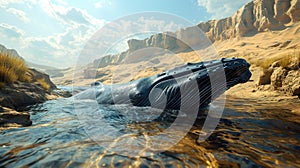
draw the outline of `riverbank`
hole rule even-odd
[[[32,122],[31,122],[29,113],[27,111],[29,106],[44,102],[48,100],[58,99],[59,98],[72,96],[69,92],[59,91],[54,83],[53,84],[48,75],[37,71],[33,69],[29,69],[27,73],[31,80],[31,82],[27,82],[17,81],[10,84],[6,84],[0,88],[0,130],[9,129],[9,128],[25,126],[30,126]]]
[[[18,54],[16,50],[12,49],[8,49],[2,45],[0,45],[0,129],[7,129],[13,127],[27,126],[31,125],[30,115],[27,111],[29,108],[29,106],[44,102],[48,100],[57,99],[61,97],[67,97],[72,95],[67,92],[62,91],[58,91],[57,87],[50,79],[49,75],[45,73],[40,72],[33,68],[29,68],[25,60]]]

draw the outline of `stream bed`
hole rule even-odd
[[[147,148],[149,138],[168,128],[174,120],[150,118],[156,110],[149,108],[124,106],[114,107],[100,105],[95,113],[91,108],[90,102],[86,101],[75,107],[86,112],[87,116],[95,117],[95,122],[100,123],[98,131],[87,131],[87,124],[81,119],[75,111],[74,102],[72,98],[48,101],[31,107],[30,112],[33,125],[29,127],[11,129],[0,132],[0,167],[128,167],[204,167],[208,166],[213,167],[300,167],[300,117],[285,109],[273,108],[254,101],[228,99],[222,117],[216,129],[211,136],[204,141],[199,142],[198,139],[205,117],[198,116],[194,124],[187,134],[181,130],[174,129],[172,133],[165,134],[159,143],[167,143],[173,136],[181,134],[185,135],[182,139],[168,149],[154,150]],[[121,145],[111,150],[107,147],[112,143]],[[102,141],[95,141],[94,134],[98,136]],[[176,118],[176,114],[169,114],[171,119]],[[137,121],[133,121],[130,114],[134,115]],[[126,149],[125,153],[114,149]],[[146,147],[142,150],[140,146]],[[188,116],[180,116],[185,117],[189,120]],[[88,127],[92,127],[91,122]],[[150,111],[151,115],[146,114]],[[111,140],[106,142],[102,140]]]

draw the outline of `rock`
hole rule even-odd
[[[281,43],[277,42],[274,43],[267,47],[270,48],[277,47],[281,45]]]
[[[263,70],[263,74],[259,77],[258,84],[259,85],[266,85],[271,84],[271,77],[274,71],[274,69],[280,67],[280,63],[281,62],[277,61],[273,63],[272,64],[268,69]]]
[[[291,6],[288,11],[287,14],[288,15],[289,15],[293,23],[294,22],[300,21],[300,1],[298,0],[291,0]]]
[[[1,89],[0,92],[0,105],[10,108],[15,109],[20,111],[24,110],[26,106],[33,105],[39,103],[41,103],[47,100],[46,95],[48,92],[46,91],[41,87],[36,84],[27,83],[23,82],[17,82],[13,84]]]
[[[271,68],[273,69],[277,67],[280,67],[280,62],[278,61],[274,61],[276,62],[272,63]]]
[[[27,106],[32,105],[46,101],[48,96],[51,95],[53,90],[58,88],[56,88],[56,87],[51,81],[48,75],[37,71],[33,69],[29,69],[28,75],[29,75],[32,81],[31,83],[26,82],[16,81],[15,83],[11,84],[6,84],[6,86],[0,89],[0,105],[6,107],[17,110],[17,111],[21,111],[25,110]],[[49,90],[44,90],[46,89],[41,86],[41,84],[37,82],[38,79],[42,79],[44,80],[46,84],[50,86]]]
[[[45,82],[50,86],[49,91],[56,89],[57,89],[56,85],[51,81],[49,75],[30,68],[28,74],[29,72],[29,75],[32,80],[31,82],[37,82],[38,79],[44,79]]]
[[[272,67],[269,68],[264,70],[262,75],[260,76],[258,81],[258,85],[262,85],[271,84],[271,76],[273,72],[274,71]]]
[[[293,41],[290,40],[286,41],[280,45],[280,48],[284,48],[288,46],[288,45]]]
[[[294,96],[300,96],[300,76],[299,65],[297,68],[285,67],[286,68],[281,67],[279,61],[275,61],[268,69],[264,70],[263,75],[260,76],[258,83],[258,89],[261,90],[272,90],[283,91],[288,94]]]
[[[298,96],[299,98],[300,94],[300,84],[296,85],[293,85],[292,89],[291,87],[291,92],[293,96]]]
[[[22,56],[21,58],[20,56],[17,52],[16,50],[12,49],[8,49],[4,46],[0,44],[0,52],[2,53],[6,53],[11,56],[14,57],[15,57],[19,58],[23,60]]]
[[[272,74],[270,80],[271,78],[271,86],[275,88],[276,89],[280,88],[281,86],[282,88],[282,84],[285,77],[287,73],[287,70],[281,67],[277,67],[279,68],[275,68]]]
[[[115,64],[119,63],[129,54],[140,49],[150,47],[156,47],[168,50],[175,53],[190,51],[192,48],[198,50],[207,47],[213,41],[230,39],[240,37],[250,36],[256,33],[265,31],[283,29],[287,23],[299,21],[300,19],[300,0],[256,0],[250,2],[239,9],[233,16],[219,20],[212,20],[200,23],[198,25],[182,29],[175,32],[166,32],[154,34],[150,37],[143,40],[132,39],[127,42],[129,49],[121,54],[105,56],[95,61],[94,62],[94,68],[98,68],[106,66],[110,64]],[[288,43],[279,44],[278,42],[274,47],[280,46],[282,48],[288,45]],[[206,37],[199,40],[199,35],[206,35],[210,41],[206,40]]]
[[[288,11],[291,5],[291,1],[287,0],[276,0],[274,6],[274,15],[275,13],[274,18],[276,19],[281,23],[285,24],[290,22],[291,20],[290,16],[288,15],[286,11]]]
[[[300,95],[300,71],[298,70],[292,70],[288,72],[284,80],[283,81],[284,90],[285,90],[292,94],[293,96]]]
[[[18,112],[12,109],[7,108],[5,107],[1,107],[0,105],[0,109],[2,109],[2,111],[0,113],[0,127],[9,127],[14,126],[12,127],[21,126],[30,126],[32,123],[31,119],[30,121],[30,116],[28,112]]]

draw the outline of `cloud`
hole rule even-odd
[[[23,1],[15,0],[9,1],[0,1],[0,7],[3,7],[7,13],[13,14],[26,23],[30,22],[29,18],[30,14],[24,12],[31,10],[36,10],[35,14],[42,16],[35,18],[32,22],[30,27],[22,26],[25,24],[19,24],[20,21],[16,19],[10,22],[10,21],[4,18],[0,19],[1,22],[0,27],[0,43],[10,48],[16,49],[20,54],[26,60],[40,64],[45,64],[60,67],[64,67],[73,65],[77,62],[77,57],[88,40],[96,31],[107,22],[104,20],[98,19],[91,15],[85,10],[74,7],[60,0],[51,0],[53,1],[45,0],[41,1],[35,0],[25,0]],[[36,31],[36,29],[41,28],[40,23],[44,24],[49,27],[53,28],[52,32],[46,34],[42,32]],[[22,27],[26,32],[19,28]],[[18,5],[18,9],[14,8]],[[30,33],[31,31],[36,33]]]
[[[1,23],[3,24],[0,24],[0,34],[3,36],[10,38],[21,38],[21,36],[25,33],[22,30],[16,27],[9,25],[5,24]]]
[[[101,0],[103,1],[99,1],[94,4],[95,8],[101,8],[109,6],[113,5],[112,4],[112,2],[108,0]]]
[[[232,15],[241,7],[247,3],[251,1],[252,0],[240,0],[236,1],[220,0],[198,0],[198,5],[204,7],[208,13],[212,15],[211,19],[219,19],[231,16]]]
[[[8,8],[7,11],[8,12],[14,15],[20,19],[25,23],[31,22],[30,21],[30,20],[27,16],[25,12],[22,11],[15,8]]]

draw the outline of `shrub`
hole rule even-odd
[[[40,78],[42,79],[37,79],[37,81],[42,87],[43,88],[48,91],[50,89],[50,85],[47,83],[46,83],[44,78]]]
[[[291,64],[295,63],[299,65],[300,63],[300,51],[295,51],[293,52],[295,53],[291,54],[284,55],[280,57],[266,59],[262,61],[255,61],[257,62],[253,63],[263,68],[264,70],[269,68],[274,62],[279,61],[280,66],[284,68],[286,68],[290,66]]]
[[[10,56],[8,53],[4,53],[0,52],[0,82],[7,83],[12,83],[18,80],[27,82],[30,80],[29,76],[26,75],[26,73],[28,70],[28,69],[25,63],[21,58],[15,57]]]

